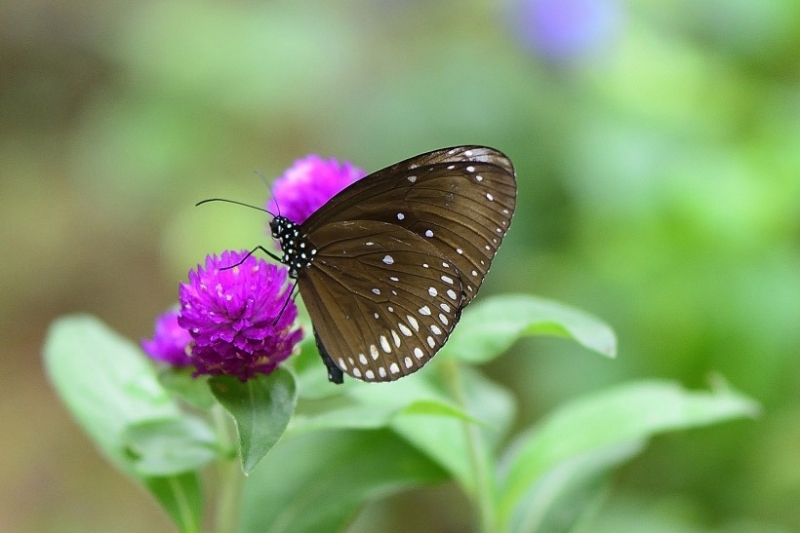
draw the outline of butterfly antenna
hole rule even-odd
[[[274,217],[275,215],[266,209],[253,205],[238,201],[228,199],[220,198],[209,198],[198,202],[194,205],[197,207],[207,203],[216,202],[221,202],[233,204],[249,208],[263,212],[268,214]]]

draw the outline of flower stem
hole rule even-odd
[[[494,468],[484,441],[476,424],[466,420],[461,420],[470,458],[473,476],[472,498],[478,509],[481,524],[480,531],[484,533],[498,533],[495,500],[495,491]],[[461,408],[469,414],[469,411],[461,377],[460,367],[455,359],[449,357],[444,366],[446,378],[455,399]]]
[[[231,435],[229,418],[227,413],[220,405],[216,405],[212,410],[214,420],[218,435],[218,439],[222,452],[218,461],[219,483],[219,489],[216,506],[216,518],[217,526],[215,530],[220,533],[234,533],[237,527],[240,495],[243,476],[237,460],[237,454],[232,452],[234,448],[234,441]]]

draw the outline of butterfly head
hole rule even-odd
[[[316,248],[312,247],[301,232],[301,226],[282,216],[275,216],[270,223],[270,229],[273,238],[277,239],[283,251],[281,262],[288,267],[290,277],[297,278],[300,272],[310,266],[317,252]]]

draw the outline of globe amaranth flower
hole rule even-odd
[[[367,173],[347,162],[341,163],[335,159],[323,159],[316,155],[310,155],[296,161],[272,186],[272,198],[266,208],[272,213],[281,215],[298,224],[303,223],[310,215],[343,189],[363,177]]]
[[[197,370],[196,374],[220,374],[231,375],[245,381],[261,373],[269,374],[283,361],[291,355],[294,347],[303,335],[301,329],[291,329],[297,316],[297,309],[290,296],[287,284],[288,274],[285,267],[270,264],[243,251],[239,252],[227,251],[219,256],[207,256],[204,268],[200,265],[189,273],[189,281],[180,285],[181,312],[177,322],[188,330],[193,340],[191,359]],[[224,269],[241,262],[237,267]]]
[[[187,349],[192,339],[188,331],[178,324],[178,310],[174,309],[164,313],[156,319],[153,338],[141,340],[141,345],[144,351],[153,359],[175,366],[189,366],[191,362]]]

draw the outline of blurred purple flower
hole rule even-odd
[[[178,310],[171,310],[164,313],[156,319],[153,340],[142,340],[141,345],[144,351],[153,359],[175,366],[189,366],[191,362],[187,349],[192,338],[186,329],[182,328],[178,323]]]
[[[266,207],[272,214],[279,214],[298,224],[302,224],[310,215],[343,189],[363,177],[367,173],[347,162],[341,163],[333,158],[326,160],[316,155],[310,155],[296,161],[281,177],[276,180],[272,188],[272,198]]]
[[[191,351],[191,360],[199,374],[222,374],[235,376],[244,382],[260,373],[269,374],[283,361],[291,355],[295,344],[302,339],[302,329],[291,329],[297,316],[297,309],[293,301],[289,300],[288,277],[287,269],[250,256],[240,265],[229,269],[221,269],[239,262],[247,255],[247,251],[235,252],[226,251],[219,256],[207,256],[205,265],[189,272],[189,282],[180,284],[181,312],[177,322],[189,331],[194,341]]]
[[[514,15],[514,23],[520,37],[525,44],[547,59],[554,61],[568,60],[587,56],[608,44],[615,35],[620,25],[622,11],[618,0],[520,0]]]

